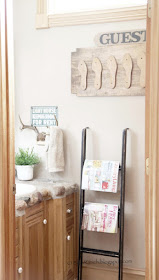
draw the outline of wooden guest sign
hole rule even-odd
[[[145,82],[146,48],[146,30],[132,30],[130,31],[116,31],[101,33],[97,34],[95,38],[96,48],[77,49],[71,56],[72,63],[71,64],[72,79],[71,86],[71,92],[79,96],[126,96],[145,96]]]
[[[81,48],[72,53],[71,58],[72,61],[71,66],[71,90],[72,94],[75,94],[82,97],[87,96],[101,96],[105,97],[112,96],[145,96],[145,76],[146,46],[145,42],[137,44],[127,44],[117,45],[119,44],[112,45],[108,45],[104,47],[90,48]]]
[[[142,43],[146,42],[146,30],[135,30],[131,31],[126,31],[110,32],[100,33],[96,35],[95,40],[95,44],[98,46],[104,46],[122,44],[135,43]]]

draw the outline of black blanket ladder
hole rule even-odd
[[[113,251],[99,250],[91,248],[83,247],[83,230],[81,229],[82,225],[83,214],[85,201],[85,190],[82,189],[82,180],[83,168],[86,157],[86,142],[88,126],[82,130],[82,137],[81,158],[81,164],[80,197],[80,208],[79,229],[79,247],[78,268],[78,280],[82,280],[82,271],[83,253],[99,255],[104,256],[106,256],[119,259],[118,272],[118,280],[123,280],[123,256],[124,234],[124,215],[125,193],[125,184],[126,162],[126,152],[127,132],[128,128],[127,128],[123,130],[122,141],[122,153],[121,164],[119,168],[119,170],[121,173],[120,201],[120,205],[118,214],[119,240],[119,250],[116,252]]]

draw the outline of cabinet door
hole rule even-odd
[[[72,219],[71,218],[68,224],[67,222],[66,233],[66,271],[67,279],[74,279],[74,220]]]
[[[66,237],[66,247],[65,251],[66,257],[64,261],[65,275],[65,279],[73,280],[71,279],[77,279],[78,256],[78,207],[78,197],[77,193],[75,193],[71,195],[66,197],[66,209],[64,210],[66,213],[66,233],[64,234]]]
[[[16,239],[15,243],[16,247],[15,249],[16,253],[16,280],[21,280],[25,279],[23,277],[23,262],[22,249],[23,245],[22,247],[23,242],[22,231],[22,217],[16,217],[16,233],[15,235]]]
[[[16,280],[19,280],[20,278],[20,274],[18,272],[19,264],[19,260],[18,256],[15,260],[16,274]]]
[[[29,216],[28,215],[25,219],[23,227],[24,231],[24,280],[44,280],[44,229],[45,225],[43,224],[44,216],[44,211],[42,211]]]

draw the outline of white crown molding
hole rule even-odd
[[[111,22],[128,21],[135,20],[139,20],[146,19],[146,13],[147,9],[146,5],[145,5],[134,7],[121,8],[108,10],[94,11],[78,13],[72,13],[53,15],[47,15],[47,1],[45,0],[37,0],[38,3],[37,8],[36,24],[36,28],[47,28],[52,27],[69,26],[74,25],[93,24]]]

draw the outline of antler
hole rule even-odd
[[[56,115],[54,113],[55,122],[56,120],[56,124],[58,127],[58,121]]]
[[[37,135],[37,141],[45,141],[46,135],[46,133],[42,132],[40,133],[36,126],[28,125],[24,125],[19,115],[19,119],[21,123],[22,127],[21,126],[20,130],[29,129],[34,130]]]
[[[22,127],[20,127],[20,130],[29,129],[34,130],[37,135],[37,141],[45,141],[46,135],[48,135],[44,132],[39,132],[39,131],[36,126],[28,125],[24,125],[19,115],[20,124],[21,122]],[[54,115],[56,123],[57,127],[58,125],[58,121],[56,115]]]
[[[35,134],[39,134],[39,132],[37,128],[37,127],[30,125],[24,125],[19,115],[19,119],[21,123],[22,127],[21,126],[20,130],[29,129],[33,130],[37,133]]]

